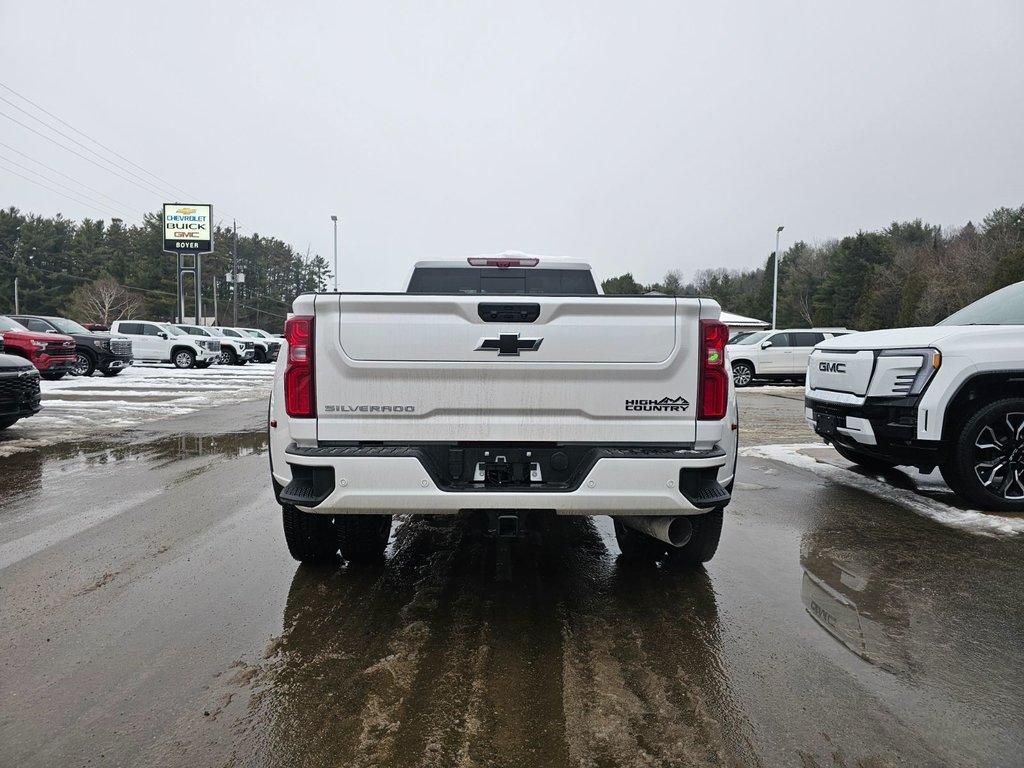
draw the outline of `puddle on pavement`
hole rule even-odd
[[[50,465],[60,464],[62,469],[104,467],[128,461],[149,461],[160,467],[174,462],[204,457],[236,458],[266,453],[268,445],[266,431],[257,430],[211,435],[175,435],[151,439],[139,439],[138,435],[126,434],[123,442],[108,439],[76,441],[39,447],[0,457],[0,507],[7,501],[41,488],[42,478]]]
[[[744,754],[745,745],[722,740],[721,725],[738,736],[744,730],[734,709],[723,662],[716,595],[707,572],[629,566],[609,551],[592,520],[553,518],[538,538],[514,546],[511,582],[494,579],[495,542],[478,534],[464,520],[414,518],[397,528],[389,558],[375,567],[298,567],[283,612],[283,634],[269,643],[262,658],[233,676],[228,693],[237,691],[243,677],[247,712],[233,711],[239,722],[265,734],[258,744],[236,745],[243,753],[254,748],[287,763],[312,763],[319,754],[352,765],[414,764],[451,765],[479,761],[498,752],[512,765],[634,764],[636,745],[632,728],[651,757],[674,761],[682,755]]]

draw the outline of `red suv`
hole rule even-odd
[[[76,346],[73,338],[62,334],[32,332],[19,323],[5,316],[0,315],[0,332],[3,336],[6,354],[21,356],[34,364],[43,378],[53,380],[61,378],[73,368],[76,358]]]

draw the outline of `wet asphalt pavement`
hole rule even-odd
[[[495,545],[458,520],[414,518],[396,526],[386,562],[371,568],[299,568],[287,555],[268,478],[263,403],[250,402],[0,458],[0,766],[11,766],[822,766],[1024,766],[1024,575],[1021,536],[987,536],[951,528],[855,487],[771,460],[743,457],[718,556],[702,571],[629,567],[619,561],[609,519],[556,519],[512,551],[512,581],[495,579]],[[814,442],[801,419],[801,389],[741,392],[742,445]]]

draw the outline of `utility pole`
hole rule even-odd
[[[338,273],[337,250],[337,225],[338,217],[332,214],[331,218],[333,222],[334,234],[334,253],[333,272],[334,292],[338,292]]]
[[[213,277],[213,310],[214,314],[213,316],[215,324],[219,325],[220,323],[217,306],[217,283],[216,274]]]
[[[776,247],[774,259],[773,301],[772,302],[772,330],[776,330],[778,281],[779,265],[781,254],[779,248],[780,233],[784,230],[784,226],[778,226],[776,234]]]
[[[14,296],[15,314],[20,314],[19,306],[18,285],[18,277],[14,277]]]
[[[237,251],[237,226],[235,220],[233,220],[233,254],[232,277],[233,303],[233,320],[232,327],[237,327],[238,323],[238,278]]]

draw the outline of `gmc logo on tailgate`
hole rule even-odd
[[[840,362],[832,362],[822,361],[818,363],[818,367],[821,372],[842,373],[846,373],[846,363]]]

